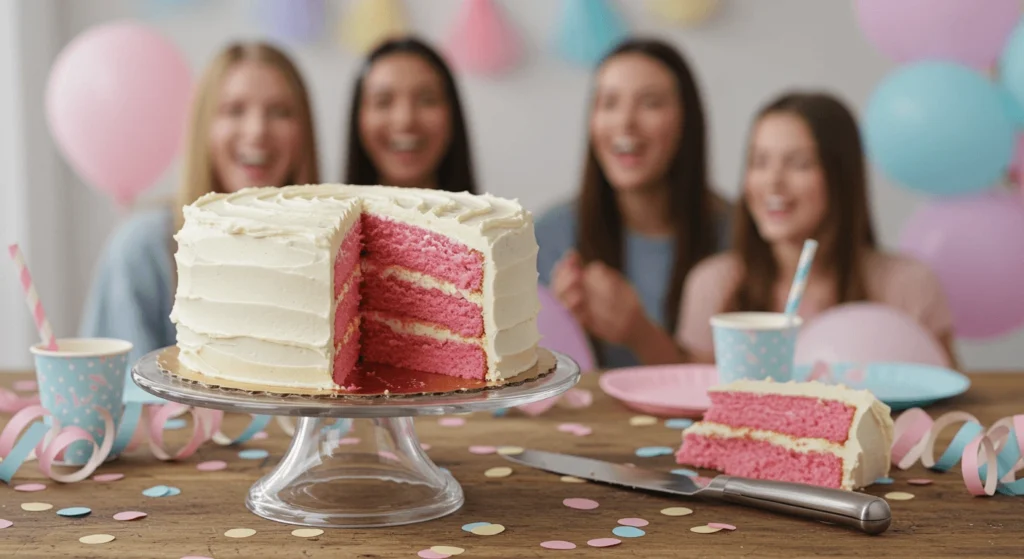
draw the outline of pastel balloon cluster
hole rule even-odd
[[[873,164],[898,185],[933,197],[916,212],[905,226],[900,243],[901,249],[930,265],[938,276],[950,301],[956,334],[960,338],[983,339],[1004,335],[1024,326],[1024,298],[1019,295],[1024,278],[1024,192],[1008,194],[1001,187],[1015,176],[1020,181],[1024,165],[1024,25],[1021,21],[1021,4],[1016,0],[987,0],[983,10],[972,0],[854,0],[854,12],[864,36],[879,51],[901,65],[878,85],[867,105],[862,124],[866,151]],[[998,69],[995,80],[988,76]]]

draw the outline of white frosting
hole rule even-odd
[[[333,357],[333,258],[343,239],[363,211],[434,231],[483,254],[484,260],[483,292],[473,293],[439,279],[398,268],[389,273],[455,294],[482,306],[485,334],[481,342],[488,357],[488,380],[508,379],[536,364],[538,298],[536,260],[537,249],[532,217],[515,201],[485,195],[375,186],[308,185],[279,188],[252,188],[229,194],[208,194],[184,209],[185,225],[177,235],[178,286],[171,318],[177,326],[181,363],[206,375],[295,387],[334,387],[329,376]]]
[[[764,381],[742,380],[710,388],[709,392],[721,391],[808,397],[818,399],[839,401],[856,408],[844,445],[823,439],[807,438],[798,438],[776,432],[745,428],[736,428],[708,421],[700,421],[684,431],[684,435],[690,433],[721,438],[748,437],[754,440],[769,442],[801,453],[817,452],[834,454],[841,458],[843,465],[841,488],[852,489],[868,486],[877,479],[888,475],[893,441],[893,425],[890,408],[866,390],[855,390],[842,385],[830,385],[818,382],[793,382],[779,383],[769,379]]]

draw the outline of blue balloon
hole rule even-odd
[[[887,77],[873,93],[864,116],[864,139],[869,157],[889,177],[903,186],[930,194],[944,196],[959,195],[988,190],[1004,176],[1013,157],[1015,145],[1015,129],[998,88],[977,72],[956,63],[929,61],[903,67]]]
[[[1024,103],[1024,19],[1017,26],[1005,44],[1003,52],[999,62],[999,72],[1000,80],[1004,86],[1019,102]]]
[[[1005,111],[1012,124],[1019,130],[1024,128],[1024,106],[1018,100],[1016,96],[1005,87],[998,87],[998,91],[1002,100]]]

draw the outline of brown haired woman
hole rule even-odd
[[[829,308],[842,303],[867,300],[889,305],[910,315],[933,334],[954,361],[951,313],[939,282],[926,266],[907,257],[884,253],[877,245],[870,218],[866,166],[856,120],[844,104],[830,95],[818,93],[789,93],[768,104],[758,115],[750,135],[742,201],[737,210],[734,251],[710,258],[697,266],[688,278],[680,311],[678,341],[693,359],[712,363],[714,357],[710,316],[729,310],[782,312],[804,240],[817,239],[820,244],[799,312],[806,320]]]
[[[443,59],[427,44],[411,37],[384,42],[368,56],[354,86],[349,122],[346,182],[350,184],[403,186],[477,193],[466,125],[454,77]]]
[[[541,280],[572,313],[592,337],[601,367],[677,362],[684,358],[672,338],[685,277],[694,263],[721,249],[727,227],[726,205],[710,190],[707,177],[705,117],[697,85],[688,64],[676,49],[661,41],[631,39],[609,53],[597,70],[595,91],[589,123],[588,151],[579,201],[554,208],[536,222],[539,247],[538,264]]]
[[[174,271],[172,234],[182,226],[181,208],[209,192],[232,192],[251,186],[278,186],[319,182],[316,142],[307,90],[295,66],[283,52],[261,42],[230,45],[211,62],[199,82],[192,108],[180,185],[175,206],[135,215],[115,232],[103,253],[86,305],[81,331],[83,336],[120,338],[133,342],[133,358],[176,342],[175,330],[169,318],[173,302]]]

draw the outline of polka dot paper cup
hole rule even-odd
[[[57,339],[58,351],[48,351],[42,343],[30,348],[35,360],[40,403],[57,419],[62,427],[77,426],[92,435],[101,444],[105,426],[104,420],[96,408],[106,409],[114,419],[115,428],[119,426],[124,407],[123,396],[128,356],[133,347],[129,341],[101,338]],[[69,465],[81,465],[86,463],[92,455],[93,447],[88,441],[80,441],[69,446],[64,452],[63,463]]]
[[[770,378],[782,382],[792,380],[796,340],[803,319],[796,317],[790,317],[782,313],[752,312],[726,313],[713,316],[710,321],[713,331],[716,365],[719,383],[723,384],[742,379],[763,380]]]

